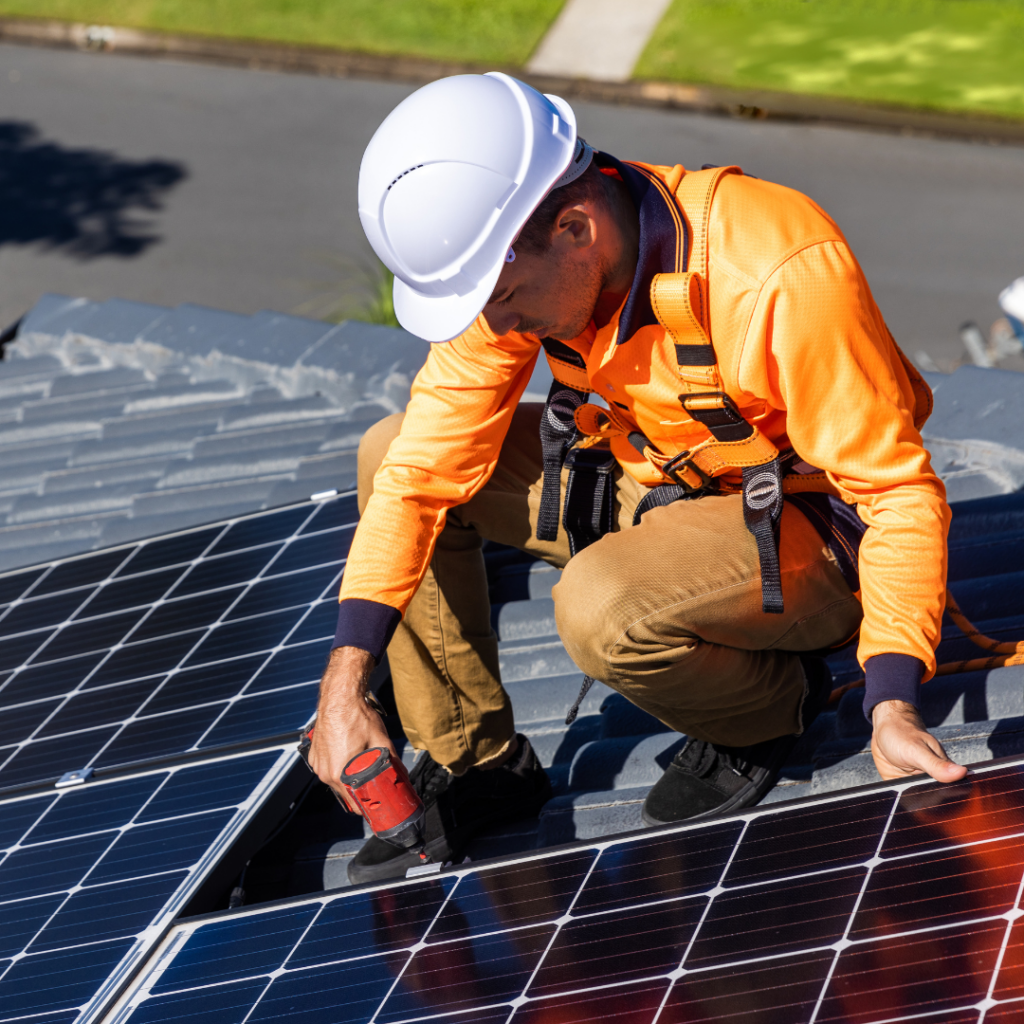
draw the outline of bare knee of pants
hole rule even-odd
[[[743,523],[741,497],[733,494],[680,502],[648,512],[636,528],[608,535],[571,559],[553,592],[558,632],[576,664],[679,732],[728,745],[744,745],[802,730],[799,712],[806,681],[797,653],[844,642],[857,630],[862,612],[823,541],[797,509],[787,504],[783,515],[780,548],[785,614],[769,616],[762,611],[761,584],[756,544]]]

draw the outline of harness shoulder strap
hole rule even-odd
[[[743,480],[742,492],[745,525],[757,542],[762,582],[762,604],[765,613],[783,613],[783,601],[778,550],[778,529],[783,506],[783,477],[778,449],[752,424],[746,421],[724,389],[711,337],[707,288],[709,259],[708,240],[709,215],[716,188],[726,174],[741,173],[737,167],[722,167],[684,175],[675,194],[690,225],[691,246],[686,273],[656,275],[651,286],[652,309],[674,343],[682,392],[678,397],[685,412],[709,431],[710,437],[695,448],[666,459],[649,448],[644,452],[670,479],[692,491],[704,489],[718,475],[732,468],[742,468]]]

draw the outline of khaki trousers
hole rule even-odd
[[[555,542],[540,542],[534,537],[541,490],[540,403],[523,403],[517,409],[493,476],[470,501],[449,511],[429,569],[388,649],[397,706],[408,740],[457,774],[502,758],[516,732],[510,700],[500,681],[497,640],[492,628],[482,545],[484,538],[521,549],[565,570],[553,593],[558,633],[576,665],[680,733],[735,747],[801,731],[800,708],[806,681],[797,653],[841,644],[858,630],[862,611],[827,547],[802,513],[787,502],[782,516],[780,550],[785,614],[763,614],[757,545],[744,525],[740,495],[710,496],[650,510],[636,527],[631,526],[634,510],[648,489],[617,471],[615,530],[571,558],[563,529]],[[366,433],[359,448],[358,475],[360,511],[372,492],[373,477],[403,421],[401,413],[379,422]]]

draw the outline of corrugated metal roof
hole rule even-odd
[[[14,567],[294,501],[318,491],[352,486],[356,445],[369,423],[405,405],[410,381],[426,354],[426,344],[398,330],[352,322],[335,326],[267,312],[248,318],[187,305],[176,309],[48,296],[24,319],[0,366],[0,467],[0,568]],[[552,777],[556,795],[536,821],[478,840],[470,854],[481,857],[640,828],[639,804],[684,739],[600,684],[593,687],[573,727],[563,721],[582,679],[555,634],[551,588],[559,572],[509,549],[492,546],[486,551],[503,672],[520,728],[530,737]],[[955,503],[950,548],[950,581],[964,612],[986,633],[1001,639],[1024,638],[1024,414],[1018,374],[969,367],[948,376],[930,376],[937,407],[925,430],[927,442]],[[969,763],[1024,751],[1024,667],[934,679],[925,690],[924,717],[954,757]],[[798,744],[769,802],[876,780],[858,691],[850,691]],[[322,835],[299,850],[290,837],[287,856],[302,864],[285,888],[345,885],[347,860],[363,841],[348,825],[348,839]],[[852,648],[830,658],[837,684],[859,676]],[[951,626],[939,651],[942,660],[971,656],[973,651]]]

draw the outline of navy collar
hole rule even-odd
[[[655,274],[686,271],[689,243],[687,226],[678,205],[665,185],[634,166],[620,161],[606,153],[595,152],[594,160],[600,168],[615,169],[626,185],[639,216],[639,253],[635,275],[619,320],[617,344],[624,344],[641,328],[658,322],[651,305],[650,288]]]

